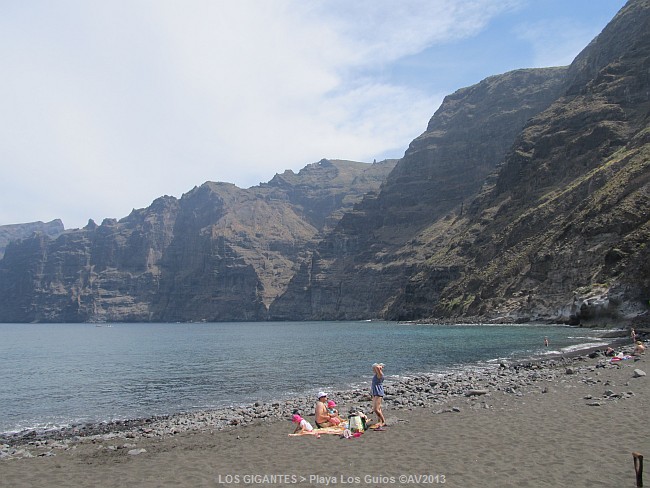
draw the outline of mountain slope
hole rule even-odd
[[[426,132],[412,142],[406,153],[384,183],[378,195],[369,195],[340,221],[337,227],[321,242],[308,263],[304,264],[285,293],[272,304],[269,315],[275,319],[358,319],[382,316],[430,252],[417,246],[418,234],[438,219],[444,218],[476,195],[487,177],[502,159],[527,120],[547,107],[560,95],[565,86],[567,68],[518,70],[489,78],[474,86],[462,89],[447,97],[429,122]],[[410,247],[411,252],[402,252],[404,246]]]
[[[393,317],[423,315],[442,317],[476,316],[503,321],[547,320],[588,324],[619,325],[641,320],[647,315],[650,294],[646,244],[648,240],[650,209],[650,132],[648,126],[650,107],[650,6],[648,1],[630,1],[604,30],[578,57],[569,70],[569,82],[565,94],[527,124],[495,176],[472,205],[470,212],[454,223],[453,231],[431,240],[442,248],[410,282],[388,315]],[[442,287],[438,274],[442,265],[455,268],[459,276]],[[439,301],[427,299],[433,289],[438,291]]]
[[[209,182],[190,191],[181,198],[161,197],[145,209],[136,210],[120,221],[108,218],[98,227],[92,220],[85,228],[67,231],[54,240],[41,234],[10,244],[0,264],[0,321],[11,322],[52,321],[105,321],[264,320],[267,305],[284,289],[297,268],[305,250],[319,240],[319,233],[334,223],[366,193],[376,191],[394,165],[394,160],[372,164],[333,160],[323,160],[303,168],[297,175],[290,171],[277,175],[271,182],[247,189],[240,189],[230,184]]]
[[[647,245],[650,232],[650,0],[630,0],[598,37],[583,50],[569,67],[518,70],[489,78],[447,96],[422,135],[413,141],[401,160],[374,164],[321,160],[296,173],[288,171],[259,186],[243,190],[229,184],[208,182],[179,198],[163,197],[119,221],[111,219],[50,238],[41,233],[9,244],[0,265],[0,321],[121,321],[386,319],[467,320],[514,322],[534,320],[593,325],[624,325],[647,321],[650,295],[650,266]]]

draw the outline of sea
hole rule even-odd
[[[332,391],[368,386],[372,375],[371,364],[384,362],[387,381],[422,373],[441,373],[463,369],[495,367],[502,361],[515,361],[550,354],[563,353],[605,344],[604,331],[558,326],[522,325],[433,325],[376,321],[342,321],[338,322],[175,323],[59,324],[0,324],[0,433],[55,429],[74,425],[140,418],[272,401],[312,394],[319,390]]]

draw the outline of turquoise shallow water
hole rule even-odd
[[[373,321],[369,322],[308,322],[165,324],[117,324],[97,326],[92,324],[0,324],[0,399],[0,432],[37,428],[53,428],[72,424],[144,417],[277,399],[324,389],[341,389],[370,383],[372,362],[385,362],[387,376],[406,376],[411,374],[496,364],[499,358],[518,359],[602,343],[597,331],[550,326],[418,325]],[[544,337],[549,337],[550,347],[544,347]]]

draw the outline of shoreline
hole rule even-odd
[[[223,414],[224,419],[207,412],[153,421],[129,430],[57,440],[32,440],[13,447],[0,443],[0,467],[4,484],[17,488],[37,486],[64,487],[160,487],[311,486],[320,487],[344,484],[354,486],[401,487],[443,484],[452,487],[554,487],[634,486],[633,452],[650,453],[650,438],[646,431],[646,412],[650,410],[650,384],[643,370],[647,370],[648,354],[611,363],[610,358],[594,351],[560,358],[518,362],[487,369],[457,373],[416,375],[386,384],[385,413],[388,426],[380,432],[371,430],[356,438],[347,439],[334,435],[291,437],[295,426],[284,413],[303,406],[311,423],[315,399],[306,397],[277,404],[279,415],[270,415],[269,405],[252,406]],[[332,392],[343,414],[352,406],[366,407],[370,402],[366,388],[344,393]],[[625,355],[632,351],[631,343],[616,348]]]
[[[117,438],[133,439],[171,436],[190,431],[218,431],[229,427],[248,425],[259,421],[268,422],[288,420],[296,409],[304,416],[312,417],[315,400],[309,396],[301,395],[289,398],[206,410],[186,411],[164,415],[90,423],[83,423],[52,429],[27,429],[22,431],[0,433],[0,460],[21,456],[8,453],[27,446],[46,447],[49,441],[63,442],[67,445],[108,438]],[[629,353],[634,349],[627,339],[613,332],[606,345],[596,345],[566,352],[559,352],[514,360],[495,360],[493,364],[469,365],[460,369],[450,369],[444,372],[432,372],[396,377],[387,376],[385,406],[398,409],[418,407],[429,408],[471,390],[478,390],[478,383],[488,381],[496,371],[502,376],[510,374],[516,377],[520,370],[530,370],[556,368],[591,355],[603,357],[600,353],[608,347]],[[329,395],[339,403],[366,412],[372,411],[370,394],[367,387],[342,390],[331,390]],[[438,384],[460,383],[460,389],[436,389]],[[412,399],[404,403],[399,395],[391,394],[393,390],[412,396],[417,393]],[[342,416],[348,413],[341,411]]]
[[[48,412],[36,409],[33,415],[27,413],[21,418],[14,414],[15,421],[5,423],[5,429],[0,432],[0,443],[14,444],[22,439],[27,440],[54,438],[60,439],[82,435],[86,436],[101,433],[126,430],[154,422],[167,420],[181,415],[205,412],[209,413],[225,411],[229,413],[234,409],[250,407],[252,403],[259,400],[265,403],[282,402],[296,398],[310,391],[302,388],[288,392],[278,389],[276,394],[251,395],[247,398],[226,403],[226,401],[202,401],[182,406],[183,402],[177,402],[175,408],[154,408],[156,404],[147,408],[128,408],[114,409],[102,409],[99,402],[96,409],[91,406],[85,411],[74,411],[68,415],[58,415],[57,411]],[[546,352],[534,347],[527,351],[503,352],[503,357],[499,357],[495,351],[492,359],[447,365],[438,367],[434,365],[420,369],[411,367],[408,374],[427,372],[437,373],[479,368],[486,364],[498,363],[503,360],[516,361],[554,357]],[[330,384],[330,388],[339,391],[354,390],[359,385],[366,385],[369,376],[361,376]],[[626,333],[623,329],[601,329],[594,332],[605,341],[610,337],[618,337]],[[593,337],[580,337],[583,343],[578,345],[584,348],[589,346],[588,341],[594,341]],[[70,398],[74,398],[77,393],[83,396],[84,392],[76,388],[69,391]],[[577,331],[581,329],[577,327],[562,326]],[[561,349],[557,354],[566,355],[567,351]],[[529,329],[535,329],[534,325],[529,325]],[[463,324],[472,325],[485,326],[480,324]]]

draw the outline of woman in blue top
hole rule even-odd
[[[382,401],[384,394],[383,384],[384,378],[383,369],[385,364],[381,363],[375,363],[372,367],[374,374],[372,381],[371,390],[373,410],[378,415],[378,420],[377,427],[383,427],[385,424],[385,419],[382,410]]]

